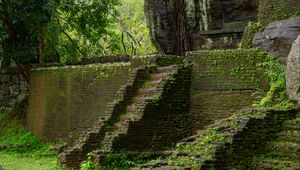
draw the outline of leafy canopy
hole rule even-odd
[[[11,60],[24,64],[48,61],[58,61],[63,58],[68,54],[75,57],[87,55],[87,50],[84,46],[80,47],[80,44],[94,45],[99,40],[102,35],[106,33],[106,28],[112,20],[111,15],[115,12],[114,7],[119,2],[115,0],[2,0],[0,3],[1,16],[0,14],[0,37],[2,60],[10,61]]]

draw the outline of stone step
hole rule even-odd
[[[158,86],[162,84],[162,81],[160,80],[153,80],[155,81],[150,81],[145,83],[146,88],[147,86],[154,87]]]
[[[129,122],[133,119],[130,117],[127,118],[129,119],[115,124],[112,129],[111,131],[106,132],[104,139],[101,142],[101,149],[104,152],[110,152],[112,150],[112,146],[114,142],[114,141],[120,134],[124,134],[128,128],[129,124]]]
[[[143,89],[139,89],[138,92],[138,96],[149,96],[157,94],[161,93],[160,92],[160,90],[156,88],[141,88]]]
[[[260,162],[256,168],[256,170],[299,170],[300,165],[299,161],[286,161],[278,159],[265,159]]]
[[[178,66],[172,65],[171,66],[159,67],[158,66],[157,70],[158,73],[169,72],[175,72],[178,68]]]
[[[147,102],[153,98],[150,96],[145,96],[147,97],[143,96],[136,96],[138,97],[134,97],[133,102],[134,103],[142,104]]]
[[[290,131],[283,131],[277,134],[277,140],[285,142],[291,142],[300,144],[300,131],[294,130]]]
[[[178,170],[191,169],[187,167],[173,166],[169,166],[165,165],[167,166],[162,166],[154,168],[147,168],[144,170]]]
[[[295,143],[281,142],[276,142],[274,145],[275,148],[273,154],[275,156],[282,157],[286,157],[290,159],[288,160],[295,159],[300,159],[299,154],[300,156],[300,145]]]
[[[136,113],[140,112],[145,108],[141,105],[131,104],[133,105],[127,106],[127,113]]]
[[[165,80],[169,78],[169,76],[170,78],[172,74],[170,73],[155,73],[157,74],[152,74],[151,76],[151,80]]]
[[[282,127],[286,130],[300,130],[300,118],[296,118],[298,119],[289,120],[284,122],[284,127]]]

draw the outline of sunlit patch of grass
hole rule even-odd
[[[0,165],[1,165],[3,169],[8,170],[62,170],[62,168],[57,165],[57,159],[55,156],[51,157],[44,158],[40,157],[28,156],[23,156],[20,154],[15,153],[11,152],[0,152]]]

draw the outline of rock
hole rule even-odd
[[[253,47],[256,47],[261,48],[268,52],[273,54],[278,57],[279,57],[282,62],[285,63],[287,57],[290,51],[292,44],[300,33],[300,17],[293,17],[286,20],[282,20],[274,22],[267,26],[264,30],[264,31],[256,33],[253,40]]]
[[[297,103],[297,104],[300,109],[300,33],[297,38],[293,44],[292,47],[291,51],[287,59],[287,72],[286,77],[287,89],[287,93],[289,97],[289,99]]]
[[[259,0],[185,0],[184,11],[185,28],[186,36],[189,45],[187,50],[199,50],[210,41],[211,37],[207,37],[205,33],[214,30],[228,30],[232,31],[238,29],[244,29],[249,20],[256,20],[258,13]],[[147,18],[152,40],[160,53],[172,53],[172,51],[176,50],[176,41],[174,41],[176,27],[174,23],[173,8],[172,4],[174,0],[145,0],[145,13]],[[224,31],[222,31],[218,35],[213,34],[214,39],[221,39]],[[230,37],[225,37],[225,39],[230,39]]]

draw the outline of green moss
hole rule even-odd
[[[252,41],[256,33],[262,31],[264,27],[264,25],[260,22],[249,22],[246,28],[245,29],[241,42],[241,48],[252,48]]]
[[[180,144],[176,146],[178,152],[179,151],[181,153],[194,153],[202,158],[211,159],[213,155],[212,154],[215,148],[213,142],[223,142],[226,140],[227,136],[227,134],[220,133],[217,129],[211,128],[213,129],[207,129],[209,130],[199,132],[198,135],[202,137],[200,137],[196,139],[195,144],[190,144],[180,145]]]
[[[159,66],[166,66],[178,64],[182,64],[183,62],[183,58],[175,56],[161,56],[163,57],[158,57],[156,60],[156,64]]]
[[[300,16],[300,5],[299,0],[262,0],[260,1],[259,10],[259,21],[263,23],[263,25],[266,25],[277,20],[287,19],[288,18],[294,16]]]

